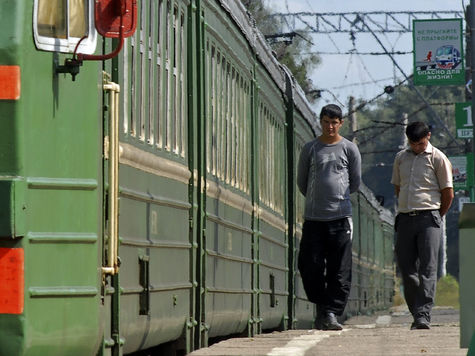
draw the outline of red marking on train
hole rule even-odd
[[[18,100],[20,97],[20,89],[21,85],[20,76],[20,67],[14,65],[10,66],[6,65],[0,65],[0,100]]]
[[[0,314],[19,314],[23,313],[24,303],[24,250],[20,248],[0,248]]]

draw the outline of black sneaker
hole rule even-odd
[[[323,328],[323,321],[326,314],[326,313],[323,306],[319,305],[317,305],[317,313],[314,325],[316,330],[322,330]]]
[[[321,317],[317,317],[315,320],[315,325],[314,323],[315,329],[319,330],[323,330],[324,325],[323,324],[323,318]]]
[[[336,317],[334,313],[328,313],[322,318],[321,323],[321,330],[341,330],[343,329],[342,325],[338,322]]]
[[[428,322],[419,320],[415,320],[411,325],[410,330],[415,330],[420,329],[418,330],[425,329],[430,329],[430,325]]]

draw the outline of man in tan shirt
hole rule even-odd
[[[440,245],[442,217],[446,214],[453,200],[452,168],[449,160],[442,152],[429,143],[431,134],[427,125],[422,122],[414,122],[409,124],[406,130],[410,148],[400,151],[395,158],[391,182],[395,187],[395,191],[398,198],[398,214],[395,221],[396,239],[395,251],[403,282],[405,300],[414,319],[410,329],[430,329],[431,312],[434,301],[436,287],[438,254]]]

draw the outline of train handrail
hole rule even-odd
[[[108,199],[108,215],[109,219],[108,230],[109,243],[107,263],[102,268],[103,273],[113,275],[117,273],[119,269],[118,254],[118,245],[119,239],[118,228],[119,206],[118,201],[119,191],[118,187],[119,143],[119,101],[120,85],[111,81],[104,75],[103,89],[110,92],[110,107],[109,128],[107,156],[109,160],[108,175],[109,190]]]

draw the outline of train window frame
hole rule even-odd
[[[38,12],[39,0],[34,0],[33,23],[34,40],[37,48],[41,50],[53,52],[70,53],[74,52],[77,44],[82,38],[70,36],[68,32],[65,38],[52,37],[41,35],[39,34],[38,25]],[[94,5],[93,0],[86,0],[85,3],[87,7],[86,29],[87,37],[83,40],[81,42],[77,50],[78,53],[91,54],[95,53],[97,42],[97,32],[94,23]],[[67,9],[69,9],[69,2],[72,0],[62,0],[66,2]],[[69,11],[67,11],[67,22],[69,25]]]

